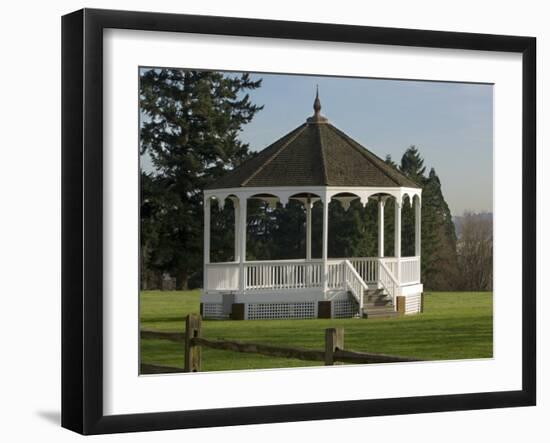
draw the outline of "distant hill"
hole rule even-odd
[[[464,216],[453,216],[452,218],[453,224],[454,222],[456,234],[458,239],[460,239],[461,235],[461,229],[462,221],[464,218]],[[491,212],[485,212],[481,213],[473,213],[472,215],[477,218],[484,220],[493,220],[493,213]]]

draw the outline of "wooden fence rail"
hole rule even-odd
[[[184,344],[184,369],[178,368],[147,364],[141,364],[141,373],[150,374],[185,372],[197,372],[201,370],[201,347],[206,347],[214,349],[245,353],[250,353],[273,357],[290,358],[311,361],[318,361],[323,362],[327,365],[332,365],[337,362],[360,364],[377,363],[412,362],[421,360],[416,358],[351,351],[344,349],[344,328],[329,328],[325,330],[325,350],[313,350],[300,348],[248,342],[208,339],[201,336],[202,328],[202,321],[200,315],[191,314],[186,317],[186,333],[165,332],[141,330],[140,335],[142,339],[160,339],[173,341]]]

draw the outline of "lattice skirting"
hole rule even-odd
[[[405,314],[412,314],[419,313],[421,309],[421,294],[416,294],[414,295],[410,295],[406,297],[405,310]]]
[[[273,319],[311,319],[317,317],[317,302],[313,302],[259,303],[246,303],[246,318],[250,320]],[[333,300],[332,304],[333,314],[333,318],[354,318],[358,313],[358,304],[352,300],[344,299],[342,300]],[[223,303],[203,303],[203,309],[202,316],[206,319],[212,319],[225,320],[230,318],[229,314],[223,312]]]
[[[223,304],[219,303],[203,303],[203,318],[208,319],[229,319],[229,314],[224,314],[223,309]]]
[[[298,302],[294,303],[253,303],[247,304],[247,317],[250,320],[265,319],[306,319],[315,318],[316,314],[315,310],[316,306],[316,302]]]
[[[355,317],[359,313],[359,309],[358,304],[352,300],[334,300],[332,304],[333,310],[333,318],[350,318]]]

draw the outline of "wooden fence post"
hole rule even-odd
[[[201,346],[194,343],[193,338],[201,337],[201,317],[196,314],[189,314],[186,318],[185,345],[185,351],[184,372],[199,372],[201,369]]]
[[[344,328],[327,328],[325,332],[325,365],[334,365],[334,353],[337,349],[342,350],[344,349]]]

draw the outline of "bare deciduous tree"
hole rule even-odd
[[[466,212],[462,218],[460,229],[461,233],[457,243],[458,260],[460,272],[460,285],[462,290],[478,291],[488,290],[492,290],[493,272],[493,234],[492,217]]]

